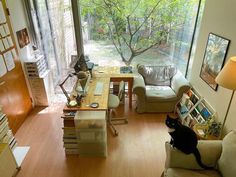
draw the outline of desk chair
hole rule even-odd
[[[119,85],[119,89],[118,96],[113,94],[109,94],[108,101],[108,123],[113,132],[114,136],[118,136],[118,133],[114,126],[115,125],[121,124],[125,124],[128,123],[128,119],[126,118],[112,118],[111,115],[113,110],[117,108],[120,104],[120,103],[124,97],[124,90],[125,86],[124,81],[121,81]]]

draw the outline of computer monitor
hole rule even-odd
[[[81,54],[80,57],[76,56],[76,58],[74,66],[73,66],[76,73],[78,73],[80,71],[88,71],[88,68],[86,63],[85,58],[83,54]]]
[[[88,61],[88,59],[86,62],[86,59],[84,55],[82,53],[79,58],[77,55],[72,55],[72,60],[73,64],[72,64],[75,71],[77,74],[80,71],[90,71],[91,74],[92,72],[92,68],[93,70],[94,63]]]

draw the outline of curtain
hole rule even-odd
[[[35,41],[34,43],[44,54],[48,64],[52,78],[54,86],[55,88],[60,80],[64,70],[68,68],[70,61],[70,57],[76,49],[75,48],[74,32],[70,0],[24,0],[26,9],[29,17],[29,22],[31,27],[32,37]]]

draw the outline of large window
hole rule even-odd
[[[82,26],[84,49],[85,54],[94,62],[100,65],[135,65],[139,63],[163,65],[168,64],[175,64],[183,74],[186,74],[186,69],[189,61],[193,40],[193,36],[196,30],[196,25],[200,4],[204,4],[204,1],[194,0],[124,0],[80,0]]]

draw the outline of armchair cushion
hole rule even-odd
[[[220,171],[222,175],[222,176],[227,177],[232,177],[236,175],[236,168],[235,164],[236,156],[236,131],[231,131],[230,133],[226,135],[226,136],[223,140],[222,147],[223,145],[222,152],[222,153],[218,162],[218,166]]]
[[[171,82],[171,78],[176,74],[177,69],[173,66],[164,66],[142,65],[138,65],[138,73],[140,73],[143,77],[144,81],[146,85],[166,86],[170,86]]]
[[[146,96],[147,102],[151,102],[164,101],[171,101],[176,100],[176,96],[175,92],[170,88],[172,87],[164,86],[152,86],[148,85],[150,86],[146,86]]]

